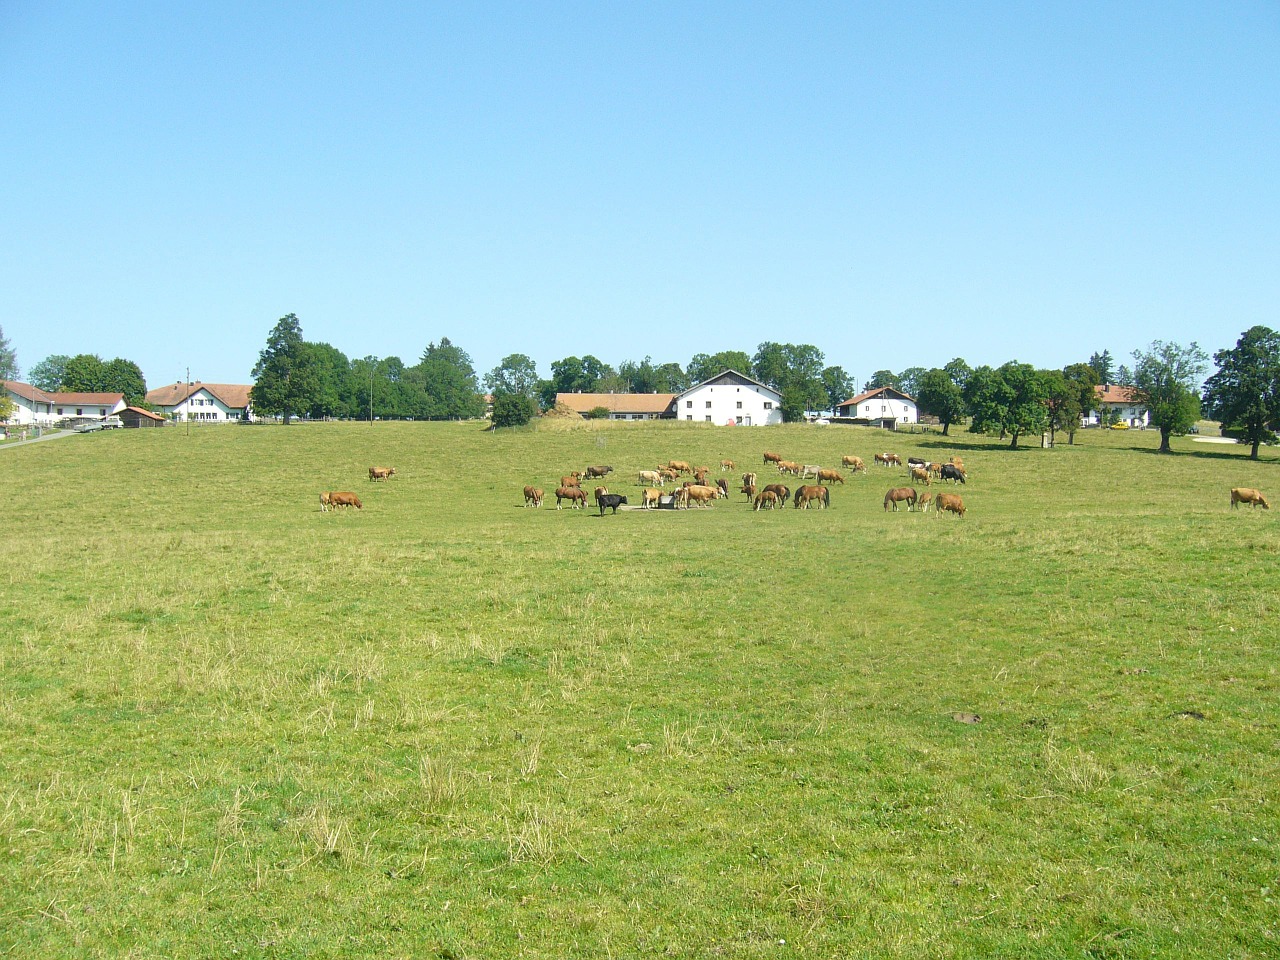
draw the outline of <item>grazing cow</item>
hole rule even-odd
[[[778,505],[778,496],[774,491],[766,489],[759,494],[755,499],[754,504],[754,510],[758,511],[762,509],[766,506],[770,509],[775,509]]]
[[[917,491],[912,487],[894,488],[889,490],[884,497],[884,508],[887,513],[891,508],[895,513],[898,509],[898,504],[903,501],[907,502],[909,510],[913,509],[917,499]]]
[[[321,492],[319,496],[321,507],[321,512],[327,512],[330,505],[330,494],[327,492]]]
[[[355,493],[349,492],[328,492],[329,506],[333,508],[349,506],[353,506],[359,510],[363,507],[361,500]]]
[[[966,484],[966,472],[961,468],[957,467],[953,464],[948,463],[941,466],[940,476],[943,481],[958,482],[962,484]]]
[[[752,501],[756,495],[756,487],[754,483],[743,484],[740,492],[746,495],[746,498],[748,502]]]
[[[829,488],[819,485],[805,485],[798,488],[793,499],[794,507],[807,509],[809,502],[816,502],[820,509],[829,506]]]
[[[926,468],[928,462],[921,458],[913,457],[908,457],[907,464],[908,468],[914,468],[918,467],[922,468]]]
[[[575,473],[570,475],[560,477],[560,487],[580,487],[580,480],[577,474]]]
[[[874,455],[874,462],[878,465],[889,466],[889,454],[878,453]]]
[[[801,469],[800,479],[816,479],[822,468],[818,465],[804,464]]]
[[[766,464],[772,462],[776,464],[782,460],[782,456],[780,454],[769,452],[764,452],[763,457],[763,462]]]
[[[933,496],[932,493],[926,491],[920,494],[917,500],[916,509],[921,512],[927,512]]]
[[[585,478],[590,479],[603,478],[613,471],[613,466],[599,465],[597,466],[588,466],[585,471]]]
[[[643,470],[638,472],[638,482],[640,485],[649,484],[655,484],[660,487],[664,486],[664,479],[659,472],[651,470]]]
[[[593,494],[594,498],[598,501],[603,496],[608,494],[607,488],[603,486],[599,486],[594,489]]]
[[[578,509],[586,506],[586,493],[580,487],[574,486],[562,486],[556,489],[557,510],[562,509],[562,500],[569,500],[571,504],[571,509]]]
[[[667,467],[660,467],[658,471],[659,476],[664,480],[674,482],[678,479],[679,474],[678,472]]]
[[[755,485],[757,481],[757,474],[754,472],[747,472],[742,475],[742,483],[745,485]]]
[[[790,489],[786,486],[782,484],[769,484],[764,487],[764,492],[773,492],[776,496],[780,505],[785,505],[790,496]]]
[[[709,468],[705,466],[699,466],[692,472],[696,483],[699,485],[706,485],[706,480]]]
[[[923,481],[926,486],[930,485],[930,476],[928,471],[924,466],[910,467],[911,482],[914,484],[919,481]]]
[[[1259,490],[1251,488],[1231,488],[1231,507],[1237,509],[1240,503],[1249,503],[1254,510],[1258,504],[1269,510],[1269,503]]]
[[[642,492],[642,509],[648,509],[660,507],[660,499],[662,495],[662,491],[657,488],[645,487]]]
[[[798,462],[782,460],[778,462],[778,468],[780,473],[787,474],[798,475],[800,471],[801,466]]]
[[[860,471],[866,472],[865,462],[860,457],[849,455],[842,456],[841,465],[852,468],[853,473]]]
[[[844,484],[844,478],[838,471],[834,470],[823,469],[818,471],[817,479],[820,484],[825,481],[827,482]]]
[[[961,517],[964,516],[966,509],[962,499],[959,495],[943,493],[939,493],[935,500],[935,513],[940,516],[943,512],[952,512]]]
[[[618,506],[627,504],[628,500],[626,496],[613,494],[605,494],[596,497],[600,512],[602,517],[606,508],[612,508],[613,513],[616,515]]]
[[[677,474],[692,473],[692,469],[688,463],[683,461],[670,460],[667,465],[669,469],[677,472]]]
[[[926,465],[931,477],[941,477],[941,472],[942,464],[938,462],[931,462]]]
[[[524,491],[525,506],[541,507],[544,494],[543,490],[530,485],[524,487]]]
[[[673,504],[676,509],[683,507],[687,510],[688,504],[688,487],[684,486],[673,490]]]
[[[728,484],[727,480],[723,478],[717,478],[716,485],[719,491],[719,497],[722,498],[727,499],[729,495]]]
[[[390,477],[395,475],[395,468],[391,467],[369,467],[369,477],[370,481],[385,481]]]
[[[720,462],[721,472],[733,472],[736,468],[735,461],[728,459],[724,459]]]
[[[693,503],[702,506],[708,506],[712,500],[716,499],[718,495],[718,488],[702,485],[688,485],[683,488],[686,492],[686,499],[687,503]]]

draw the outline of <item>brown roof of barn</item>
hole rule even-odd
[[[219,400],[228,408],[241,409],[249,406],[250,385],[204,383],[197,381],[191,384],[179,382],[152,390],[147,392],[147,402],[157,406],[177,406],[195,393],[203,389]]]
[[[884,393],[893,394],[898,398],[915,403],[915,399],[894,387],[886,386],[879,388],[864,392],[838,405],[839,406],[846,406],[859,403],[868,399]]]
[[[165,418],[145,409],[133,406],[126,406],[122,412],[127,412],[142,417],[148,418],[157,421],[163,422]]]
[[[1132,404],[1141,402],[1138,398],[1134,389],[1130,387],[1115,385],[1099,385],[1094,388],[1098,400],[1103,403],[1126,404]]]
[[[675,397],[672,393],[641,394],[629,393],[617,394],[585,393],[557,393],[556,402],[564,404],[580,414],[584,414],[598,407],[604,407],[612,413],[637,413],[660,414],[667,411]]]

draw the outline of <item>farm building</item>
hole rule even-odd
[[[1096,401],[1100,410],[1090,411],[1083,419],[1085,426],[1097,426],[1101,421],[1100,411],[1106,411],[1108,423],[1123,423],[1131,427],[1145,427],[1149,425],[1149,411],[1136,397],[1134,390],[1129,387],[1114,385],[1099,385],[1094,388]]]
[[[782,423],[781,394],[768,386],[733,370],[726,370],[717,375],[675,396],[675,418],[681,420],[752,426]]]
[[[110,415],[117,414],[125,407],[123,393],[71,392],[46,392],[34,386],[16,381],[3,381],[4,392],[16,404],[16,410],[9,420],[18,425],[40,424],[47,425],[60,421],[76,419],[101,420]]]
[[[163,426],[166,422],[165,418],[142,408],[127,405],[119,414],[122,424],[126,428],[134,428],[157,427]]]
[[[179,382],[152,390],[147,392],[147,400],[157,412],[172,416],[176,421],[189,420],[200,422],[223,423],[253,419],[250,395],[251,385],[211,384],[195,381],[191,383]]]
[[[669,415],[674,395],[669,393],[638,394],[634,393],[557,393],[556,404],[562,403],[584,417],[593,410],[599,408],[608,409],[610,420],[647,420],[658,419]]]
[[[882,387],[858,395],[836,406],[836,417],[870,425],[893,429],[902,424],[913,424],[918,422],[918,412],[915,399],[893,387]]]

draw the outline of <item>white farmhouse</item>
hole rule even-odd
[[[249,395],[252,385],[211,384],[195,381],[191,383],[179,382],[152,390],[147,392],[147,400],[155,410],[171,416],[178,421],[189,420],[197,422],[224,423],[253,418]]]
[[[768,386],[730,369],[677,395],[675,401],[674,417],[678,420],[745,426],[756,426],[782,423],[781,394]]]
[[[1101,420],[1099,410],[1105,410],[1109,423],[1123,423],[1130,427],[1146,428],[1149,424],[1149,411],[1137,398],[1133,388],[1115,385],[1095,385],[1095,400],[1098,407],[1083,418],[1083,423],[1087,426],[1097,426]]]
[[[126,407],[122,393],[74,392],[48,392],[31,385],[17,381],[2,381],[5,393],[17,406],[9,421],[21,426],[38,424],[44,426],[72,419],[99,420],[118,413]]]
[[[918,412],[916,402],[912,397],[892,387],[882,387],[858,395],[836,406],[836,416],[890,429],[900,425],[918,423]]]

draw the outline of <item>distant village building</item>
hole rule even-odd
[[[1115,385],[1100,385],[1094,387],[1096,403],[1099,408],[1091,412],[1082,419],[1086,426],[1097,426],[1102,420],[1101,411],[1106,411],[1108,423],[1123,423],[1130,427],[1146,428],[1149,424],[1149,411],[1138,399],[1133,388]]]
[[[915,399],[893,387],[881,387],[858,395],[836,406],[836,417],[893,430],[900,425],[914,424],[918,422],[918,411]]]
[[[730,368],[674,397],[674,417],[679,420],[745,426],[760,426],[782,423],[781,394],[772,388]]]
[[[163,426],[166,422],[164,417],[138,407],[126,406],[119,414],[123,427],[128,428],[135,428],[158,427]]]
[[[592,410],[603,408],[609,411],[608,420],[653,420],[669,415],[674,397],[672,393],[654,393],[650,394],[636,393],[557,393],[556,404],[563,404],[585,418]]]
[[[102,420],[108,416],[118,414],[125,406],[123,393],[75,392],[46,392],[32,385],[16,381],[2,381],[5,393],[17,406],[9,421],[18,425],[50,425],[67,420]]]
[[[145,399],[157,411],[180,421],[189,420],[197,422],[223,423],[254,419],[249,396],[252,385],[213,384],[196,381],[190,383],[178,382],[148,391]]]

